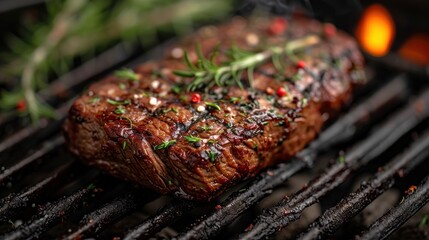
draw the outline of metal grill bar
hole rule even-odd
[[[299,239],[305,240],[314,239],[319,239],[323,236],[332,234],[336,230],[342,225],[361,211],[375,199],[394,184],[395,180],[394,178],[400,171],[401,177],[409,173],[411,170],[429,157],[429,135],[427,132],[401,156],[395,158],[371,179],[362,183],[359,189],[355,192],[350,194],[341,200],[336,206],[329,209],[312,224],[305,234],[301,235]]]
[[[30,125],[18,131],[0,143],[0,153],[3,153],[13,147],[14,147],[20,142],[31,137],[35,137],[39,132],[39,134],[43,131],[43,135],[48,135],[54,132],[54,130],[58,129],[60,125],[60,121],[56,121],[51,125],[47,128],[45,127],[48,125],[49,121],[46,119],[41,119],[39,123],[36,125]]]
[[[21,161],[20,161],[16,164],[4,170],[4,172],[0,174],[0,183],[12,175],[33,163],[34,162],[41,157],[54,150],[64,144],[64,140],[62,136],[58,136],[44,143],[40,150],[37,151],[26,157]]]
[[[195,204],[191,202],[187,202],[179,200],[170,204],[163,208],[158,211],[159,213],[154,216],[149,218],[129,232],[127,234],[124,238],[124,240],[142,239],[146,239],[150,237],[158,232],[169,224],[172,224],[182,216],[183,216],[185,212],[193,208]]]
[[[409,196],[399,205],[391,209],[383,216],[370,226],[369,230],[355,239],[363,240],[380,239],[385,239],[392,234],[395,229],[396,229],[404,223],[426,204],[429,202],[429,176],[426,176],[425,178],[417,188],[415,192]]]
[[[303,210],[317,201],[322,196],[339,185],[350,175],[353,170],[356,170],[390,148],[397,141],[421,122],[429,116],[429,90],[427,90],[415,101],[407,106],[392,118],[385,124],[379,128],[369,137],[355,147],[348,153],[344,164],[340,163],[335,164],[328,169],[321,175],[309,183],[307,187],[296,193],[292,198],[284,200],[274,207],[265,210],[263,214],[258,217],[252,229],[242,235],[239,239],[260,239],[273,234],[278,230],[286,226],[291,222],[296,220],[300,217]]]
[[[89,187],[85,187],[76,192],[69,196],[61,198],[61,199],[53,203],[50,203],[45,206],[42,211],[37,214],[34,218],[25,224],[19,226],[17,230],[3,236],[0,236],[1,239],[7,240],[28,239],[32,239],[37,238],[43,233],[50,229],[51,227],[60,222],[61,218],[66,217],[69,213],[73,212],[79,208],[88,197],[92,191]]]
[[[213,212],[201,222],[185,233],[181,234],[177,239],[208,239],[213,236],[239,216],[241,213],[272,192],[272,188],[282,183],[291,176],[304,168],[313,162],[315,158],[311,157],[307,162],[296,158],[285,164],[281,164],[277,167],[271,170],[264,172],[241,191],[236,192],[221,204],[222,206],[218,211]],[[311,153],[306,157],[312,156]]]
[[[17,214],[18,209],[24,208],[29,205],[27,204],[32,201],[38,197],[40,193],[44,191],[47,187],[51,185],[61,176],[69,169],[72,163],[68,163],[61,167],[60,170],[56,171],[45,179],[17,194],[13,193],[10,194],[1,200],[0,201],[0,206],[2,206],[0,209],[0,221],[3,221]]]
[[[135,210],[140,206],[155,199],[157,197],[152,193],[144,194],[136,192],[132,192],[124,195],[117,198],[111,202],[106,204],[102,207],[93,212],[88,214],[80,222],[78,230],[64,238],[72,240],[75,239],[79,239],[85,236],[89,236],[99,232],[112,223],[124,216],[128,213]]]

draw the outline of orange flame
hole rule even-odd
[[[362,48],[371,55],[379,57],[385,55],[389,50],[395,34],[395,26],[392,18],[387,10],[381,5],[377,4],[374,4],[366,9],[359,23],[356,31],[356,35],[360,43]]]
[[[408,59],[418,64],[427,65],[429,65],[429,34],[419,33],[410,37],[402,46],[399,51],[399,54],[403,57]]]

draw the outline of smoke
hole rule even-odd
[[[346,30],[350,30],[354,27],[362,12],[362,6],[358,0],[242,0],[242,4],[238,10],[239,14],[246,15],[251,13],[255,8],[263,9],[278,15],[287,16],[298,10],[303,11],[308,15],[323,21],[327,21],[335,23],[338,26]]]

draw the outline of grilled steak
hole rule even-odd
[[[199,200],[212,199],[237,182],[255,175],[262,169],[281,161],[287,161],[314,139],[326,120],[337,112],[350,98],[353,87],[364,82],[362,74],[362,58],[353,39],[341,32],[337,32],[332,25],[321,24],[312,20],[296,19],[287,22],[283,19],[248,19],[236,18],[224,25],[206,27],[171,47],[162,60],[146,63],[131,71],[123,70],[92,85],[72,106],[64,126],[65,135],[70,151],[88,164],[100,168],[113,175],[134,182],[162,193],[174,193],[182,197]],[[242,88],[230,80],[228,86],[218,86],[214,83],[194,91],[186,91],[186,87],[195,82],[195,78],[179,76],[172,71],[189,68],[183,60],[184,51],[188,53],[190,61],[197,64],[198,55],[195,49],[196,42],[201,46],[202,54],[208,58],[217,48],[219,53],[212,61],[219,64],[239,58],[231,50],[234,45],[240,47],[234,52],[245,57],[250,52],[262,52],[270,46],[283,46],[292,41],[298,42],[311,34],[317,37],[317,43],[303,47],[298,51],[281,54],[252,68],[246,68],[241,76]]]

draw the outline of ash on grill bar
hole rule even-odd
[[[266,0],[242,1],[238,0],[206,1],[199,0],[111,1],[68,0],[64,2],[15,0],[0,2],[0,125],[0,239],[429,239],[429,33],[428,2],[423,0],[401,1],[312,1]],[[315,139],[291,159],[265,169],[255,176],[240,182],[209,202],[198,202],[161,194],[113,177],[93,167],[85,165],[68,151],[61,129],[71,105],[91,84],[119,70],[127,78],[140,77],[127,70],[149,61],[163,59],[167,49],[173,57],[182,58],[185,52],[171,46],[196,31],[209,34],[215,27],[240,17],[263,19],[289,19],[304,16],[325,22],[324,34],[334,34],[339,28],[355,38],[366,61],[364,69],[368,82],[356,90],[352,99],[335,118],[330,119]],[[287,28],[288,20],[273,22],[267,33],[275,35]],[[263,36],[251,34],[245,36],[248,45],[260,46]],[[284,90],[273,90],[275,95],[284,96]],[[119,113],[127,108],[120,108],[114,104]],[[191,101],[200,101],[198,94]]]

